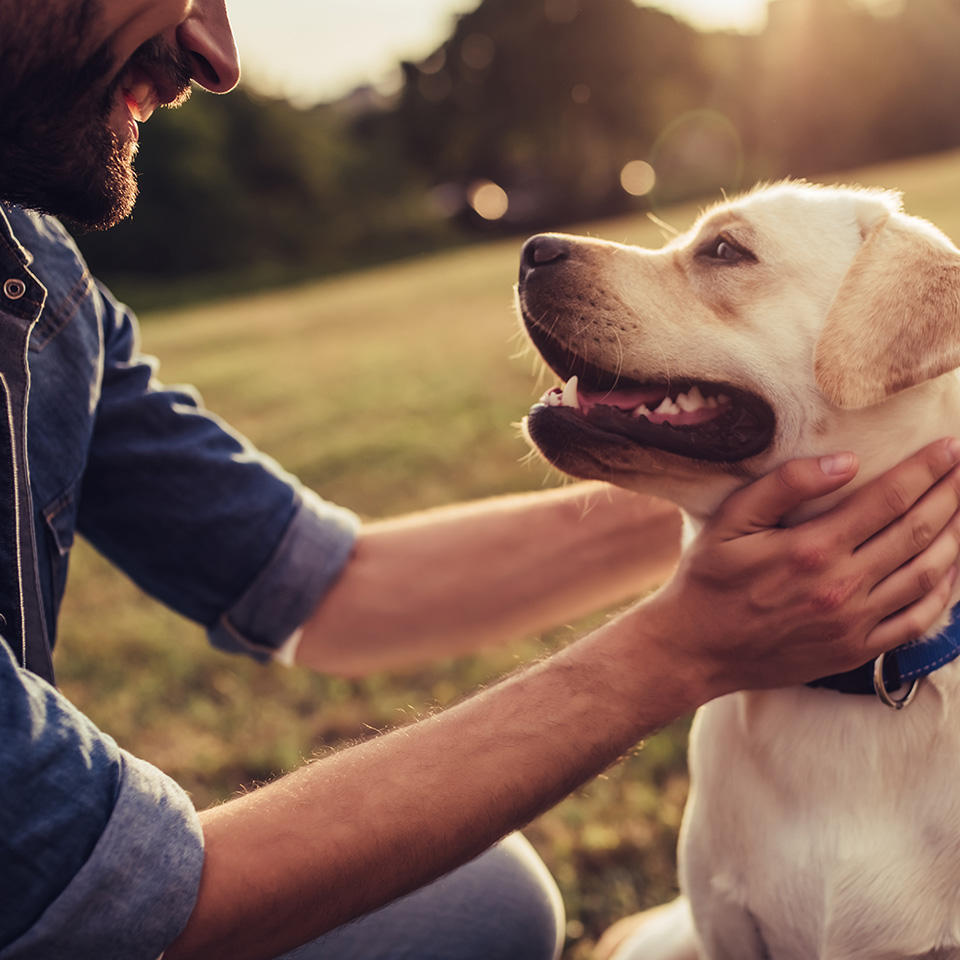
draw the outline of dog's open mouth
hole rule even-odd
[[[612,441],[629,440],[639,445],[690,458],[714,462],[735,462],[759,454],[769,446],[774,436],[775,418],[772,409],[758,396],[728,384],[675,379],[668,383],[646,383],[632,380],[597,366],[538,332],[535,340],[545,361],[564,382],[564,386],[551,388],[531,410],[530,419],[556,418],[556,428],[565,423],[581,432],[587,428],[597,441],[607,434]]]

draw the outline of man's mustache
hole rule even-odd
[[[166,105],[176,107],[184,103],[190,97],[193,66],[188,54],[179,47],[160,37],[154,37],[143,43],[129,59],[128,65],[139,68],[158,85],[158,92]]]

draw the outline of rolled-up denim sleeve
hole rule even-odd
[[[245,653],[259,660],[268,659],[307,620],[333,582],[337,579],[351,552],[359,522],[353,514],[331,506],[308,490],[303,490],[292,520],[266,566],[243,594],[207,632],[213,645],[228,651]]]
[[[353,513],[321,499],[207,409],[190,387],[166,386],[157,379],[157,363],[139,353],[137,324],[130,313],[99,288],[104,327],[105,360],[101,393],[79,501],[78,530],[100,551],[152,595],[206,628],[215,645],[266,660],[308,617],[340,573],[352,549],[358,522]]]
[[[123,751],[47,683],[17,666],[4,642],[0,641],[0,864],[0,960],[154,960],[183,929],[195,904],[203,860],[202,833],[197,815],[185,792],[161,771]]]

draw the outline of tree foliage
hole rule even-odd
[[[226,97],[195,96],[186,109],[162,112],[145,127],[138,165],[142,191],[133,219],[112,231],[81,240],[95,268],[109,274],[179,276],[218,270],[281,275],[335,269],[405,254],[467,237],[478,229],[531,230],[649,204],[736,189],[763,177],[813,176],[871,162],[948,148],[960,143],[960,117],[952,107],[960,82],[960,0],[772,0],[767,27],[759,34],[706,33],[632,0],[482,0],[474,10],[458,18],[447,41],[422,63],[403,63],[403,86],[392,100],[362,89],[341,102],[304,110],[242,90]],[[475,184],[499,184],[509,201],[504,217],[486,222],[468,204]],[[640,201],[621,187],[621,170],[631,161],[650,163],[656,178],[650,194]]]

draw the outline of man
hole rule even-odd
[[[357,746],[198,816],[176,784],[102,735],[51,687],[50,649],[75,528],[153,594],[205,625],[215,644],[263,658],[276,656],[345,675],[466,651],[615,601],[666,575],[678,557],[679,523],[673,506],[590,485],[446,510],[360,529],[349,514],[320,501],[202,409],[193,394],[165,390],[136,349],[135,320],[90,279],[69,238],[48,214],[62,214],[93,228],[109,226],[132,209],[137,128],[159,104],[184,100],[190,79],[217,93],[234,87],[240,72],[222,0],[0,0],[0,388],[6,416],[0,447],[0,820],[0,958],[270,958],[312,941],[301,957],[548,958],[557,954],[561,915],[543,870],[516,836],[488,849],[663,724],[732,689],[798,682],[857,665],[923,631],[942,613],[953,587],[960,534],[957,441],[933,444],[817,521],[785,531],[776,524],[797,503],[839,489],[857,473],[849,453],[789,464],[733,497],[697,541],[663,591],[556,655],[438,716]],[[433,885],[351,924],[346,923],[453,870]]]

